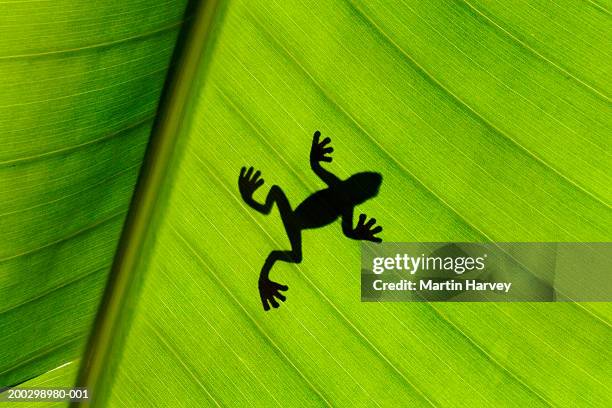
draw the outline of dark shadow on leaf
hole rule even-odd
[[[253,193],[265,183],[259,171],[255,171],[253,167],[241,169],[238,181],[239,190],[243,199],[250,207],[263,214],[268,215],[276,203],[291,246],[291,250],[274,250],[268,255],[260,272],[258,287],[263,308],[267,311],[270,307],[279,308],[279,301],[285,302],[286,298],[282,292],[288,291],[288,286],[269,280],[269,273],[276,261],[298,263],[302,262],[302,230],[325,227],[341,217],[343,233],[346,237],[357,240],[366,240],[374,242],[383,242],[378,235],[383,228],[376,225],[376,219],[372,218],[368,220],[365,214],[360,214],[357,224],[353,227],[353,213],[356,206],[376,196],[382,182],[382,177],[379,173],[371,172],[356,173],[344,181],[321,166],[321,162],[333,162],[330,154],[334,151],[330,145],[331,139],[327,137],[320,141],[320,132],[316,131],[313,136],[310,154],[310,166],[314,172],[328,187],[315,192],[293,209],[281,186],[272,185],[263,204],[253,199]]]

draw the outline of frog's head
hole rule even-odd
[[[346,180],[344,182],[345,193],[350,197],[351,201],[355,204],[359,204],[364,202],[369,199],[374,197],[378,194],[380,186],[382,182],[382,175],[375,172],[362,172],[353,175]]]

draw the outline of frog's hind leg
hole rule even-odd
[[[279,305],[275,298],[285,301],[285,296],[280,293],[279,290],[286,291],[288,287],[269,280],[269,273],[274,264],[277,260],[292,263],[300,263],[302,260],[301,228],[287,198],[282,190],[277,186],[273,186],[270,191],[266,201],[271,203],[275,202],[277,206],[291,246],[291,250],[275,250],[270,253],[266,259],[260,273],[259,282],[260,293],[264,309],[269,310],[268,302],[276,309]]]
[[[268,200],[276,203],[291,246],[291,250],[276,250],[271,252],[268,256],[261,271],[260,276],[267,278],[270,270],[275,262],[279,260],[292,263],[300,263],[302,260],[301,235],[301,230],[294,213],[287,198],[282,190],[277,186],[273,186],[268,196]]]

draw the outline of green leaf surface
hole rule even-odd
[[[12,1],[0,3],[0,366],[0,386],[10,386],[42,374],[80,356],[99,302],[149,135],[152,122],[184,12],[185,1]],[[73,375],[63,385],[73,385]]]
[[[115,313],[118,337],[105,363],[114,368],[94,379],[99,404],[128,407],[154,404],[162,406],[399,406],[472,407],[607,406],[611,405],[610,304],[441,304],[364,304],[359,302],[360,245],[343,237],[339,223],[303,234],[304,261],[298,265],[277,263],[271,278],[289,286],[287,302],[267,314],[261,309],[256,278],[269,251],[288,248],[288,241],[276,209],[267,217],[254,212],[241,200],[236,183],[241,166],[252,165],[261,170],[267,182],[255,198],[262,201],[270,185],[280,185],[294,207],[324,184],[309,170],[308,157],[312,134],[316,129],[333,138],[334,162],[326,167],[342,178],[366,169],[383,173],[381,194],[358,208],[383,224],[385,241],[611,241],[611,160],[610,52],[601,46],[610,40],[610,12],[595,3],[567,1],[552,5],[543,2],[441,1],[359,2],[323,0],[318,2],[230,1],[216,19],[216,41],[202,62],[177,145],[145,236],[137,268],[123,272],[134,275],[137,289],[121,300],[127,313]]]
[[[90,375],[94,406],[280,406],[605,407],[612,405],[611,307],[609,303],[452,303],[360,303],[360,245],[343,237],[339,223],[303,233],[304,260],[300,265],[277,263],[271,279],[288,285],[287,300],[278,310],[263,312],[257,289],[257,275],[268,252],[290,246],[277,210],[264,217],[243,203],[236,183],[241,166],[254,165],[267,181],[255,197],[262,201],[271,185],[280,185],[294,207],[324,184],[309,170],[308,155],[314,130],[333,138],[334,161],[325,167],[343,179],[362,170],[379,171],[384,178],[380,194],[356,210],[378,218],[385,241],[610,241],[612,233],[611,77],[610,12],[606,2],[566,0],[554,4],[540,0],[372,1],[229,0],[212,9],[213,1],[199,11],[213,12],[212,36],[180,45],[194,54],[204,50],[194,78],[169,91],[154,131],[169,162],[151,160],[157,175],[144,198],[137,194],[130,211],[131,221],[152,209],[152,217],[141,217],[144,228],[125,228],[119,254],[135,254],[135,267],[118,268],[128,284],[124,292],[106,288],[113,301],[98,311],[102,324],[92,331],[108,342],[105,354],[93,346],[79,363],[107,277],[147,143],[186,5],[186,0],[72,1],[1,1],[0,5],[0,386],[61,387],[72,386],[78,368],[82,379]],[[194,32],[204,32],[207,19],[195,18]]]

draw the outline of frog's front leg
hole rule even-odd
[[[327,137],[322,141],[320,141],[321,132],[316,131],[313,136],[310,154],[310,164],[312,169],[315,174],[329,186],[333,186],[340,183],[340,179],[332,173],[323,168],[320,163],[323,162],[332,162],[332,157],[328,155],[333,152],[333,148],[328,144],[331,143],[331,139]]]
[[[351,239],[360,240],[366,240],[378,243],[382,242],[382,238],[375,236],[384,229],[380,226],[376,226],[376,218],[371,218],[366,223],[367,216],[364,214],[360,214],[357,224],[353,229],[353,215],[354,209],[352,208],[346,211],[342,216],[342,227],[344,235]]]

